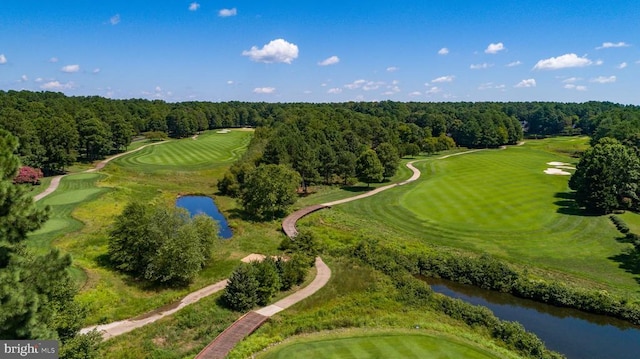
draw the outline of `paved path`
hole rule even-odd
[[[115,336],[129,332],[133,330],[154,322],[162,318],[172,314],[183,308],[200,300],[225,288],[227,284],[226,279],[211,285],[203,288],[189,294],[179,301],[160,308],[149,313],[133,318],[102,325],[93,326],[81,329],[81,333],[87,333],[96,330],[101,333],[105,340]]]
[[[308,286],[273,304],[245,314],[219,335],[195,357],[201,359],[224,358],[235,345],[258,328],[270,317],[311,296],[325,285],[331,277],[331,270],[318,256],[315,261],[316,271],[316,277]],[[158,320],[174,313],[186,306],[223,289],[227,283],[227,279],[191,293],[179,301],[138,317],[102,325],[83,328],[80,333],[86,333],[95,329],[102,333],[104,340],[133,330]],[[310,206],[296,211],[284,219],[282,225],[283,230],[288,237],[293,238],[298,234],[295,225],[297,220],[313,212],[336,205],[375,195],[380,192],[391,188],[413,182],[420,177],[420,171],[413,166],[414,160],[405,165],[413,172],[411,177],[404,181],[378,188],[363,194],[336,201]],[[471,150],[441,157],[437,159],[444,159],[452,156],[475,152],[481,150]],[[116,157],[105,160],[101,168]],[[255,258],[251,254],[243,259]],[[128,153],[143,149],[141,147]],[[118,157],[127,153],[122,153]]]
[[[107,163],[115,159],[120,157],[143,149],[144,148],[155,145],[165,143],[164,141],[162,142],[157,142],[145,145],[130,151],[125,152],[115,155],[97,163],[94,168],[83,171],[82,173],[90,173],[95,172],[105,167]],[[61,179],[68,175],[59,175],[54,177],[50,183],[49,187],[44,191],[38,195],[34,196],[34,201],[38,201],[54,192],[59,186]]]
[[[194,358],[199,359],[213,359],[224,358],[238,343],[257,329],[270,317],[305,299],[313,294],[323,287],[329,280],[331,276],[331,271],[321,258],[317,257],[315,263],[317,271],[316,277],[308,286],[273,304],[248,313],[241,317],[219,335]]]

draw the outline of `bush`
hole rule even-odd
[[[19,170],[17,175],[13,180],[13,184],[22,184],[29,183],[33,185],[40,184],[40,180],[43,176],[42,170],[27,166],[22,166]]]

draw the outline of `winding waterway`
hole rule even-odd
[[[218,223],[219,227],[218,235],[222,238],[226,239],[231,238],[233,234],[230,227],[229,227],[226,219],[223,214],[219,211],[212,198],[207,196],[182,196],[177,199],[176,204],[177,207],[185,208],[190,214],[192,216],[199,214],[205,214],[213,218]]]
[[[640,358],[640,328],[624,321],[600,315],[592,314],[573,309],[557,307],[525,299],[518,298],[509,294],[485,290],[472,286],[460,284],[444,280],[428,278],[422,278],[430,284],[432,289],[436,292],[474,304],[484,306],[492,310],[496,316],[504,320],[519,322],[529,331],[534,333],[543,340],[548,348],[561,353],[572,359],[599,359],[610,358],[623,359]]]

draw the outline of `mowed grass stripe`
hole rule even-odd
[[[230,164],[238,158],[245,150],[252,135],[252,131],[234,131],[224,134],[219,134],[211,131],[201,135],[195,140],[188,138],[174,141],[158,146],[153,146],[115,160],[114,163],[120,166],[142,172],[173,171],[188,171],[201,170]]]
[[[78,174],[63,177],[57,190],[37,203],[38,207],[44,208],[46,206],[50,206],[50,218],[40,229],[30,234],[27,243],[30,247],[35,248],[43,252],[48,251],[51,247],[51,242],[60,235],[73,231],[78,230],[83,226],[81,222],[72,217],[72,212],[79,205],[96,199],[110,189],[95,186],[96,182],[105,176],[94,172],[90,174]]]
[[[358,336],[334,339],[301,342],[279,345],[259,357],[264,359],[305,358],[354,358],[358,359],[373,358],[423,358],[427,359],[440,358],[464,358],[477,359],[498,358],[498,357],[478,347],[440,337],[435,337],[427,335],[377,335],[368,336]]]
[[[383,226],[405,234],[408,240],[417,240],[479,253],[486,253],[518,263],[556,272],[563,272],[598,283],[599,287],[620,292],[637,292],[636,275],[623,270],[620,256],[632,247],[615,239],[620,236],[606,216],[595,217],[582,215],[571,207],[572,201],[564,199],[568,193],[568,176],[556,176],[544,174],[548,162],[556,161],[574,163],[575,159],[556,153],[542,151],[545,140],[537,140],[519,147],[512,147],[505,150],[487,150],[440,160],[435,158],[415,164],[422,172],[421,178],[414,183],[389,190],[372,197],[333,207],[344,216],[345,222],[352,221],[365,231],[367,227],[376,228]]]

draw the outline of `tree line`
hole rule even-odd
[[[375,149],[379,143],[388,142],[395,146],[400,156],[420,152],[436,152],[450,140],[457,145],[468,147],[491,147],[516,143],[523,135],[536,136],[567,134],[583,134],[600,136],[603,131],[624,131],[625,127],[616,118],[636,120],[640,111],[637,106],[626,106],[605,102],[589,102],[581,104],[570,104],[546,102],[482,103],[405,103],[388,101],[376,102],[354,102],[327,104],[295,103],[197,102],[168,103],[160,100],[131,99],[119,100],[96,97],[70,97],[55,92],[0,91],[0,127],[18,137],[20,144],[18,151],[23,164],[51,173],[62,171],[76,160],[95,160],[111,153],[124,150],[134,136],[146,133],[166,134],[171,137],[186,137],[207,129],[248,126],[274,128],[279,124],[293,124],[301,131],[308,127],[316,131],[349,130],[357,134],[359,142],[353,142],[352,147],[368,144]],[[336,138],[328,138],[330,143]]]

